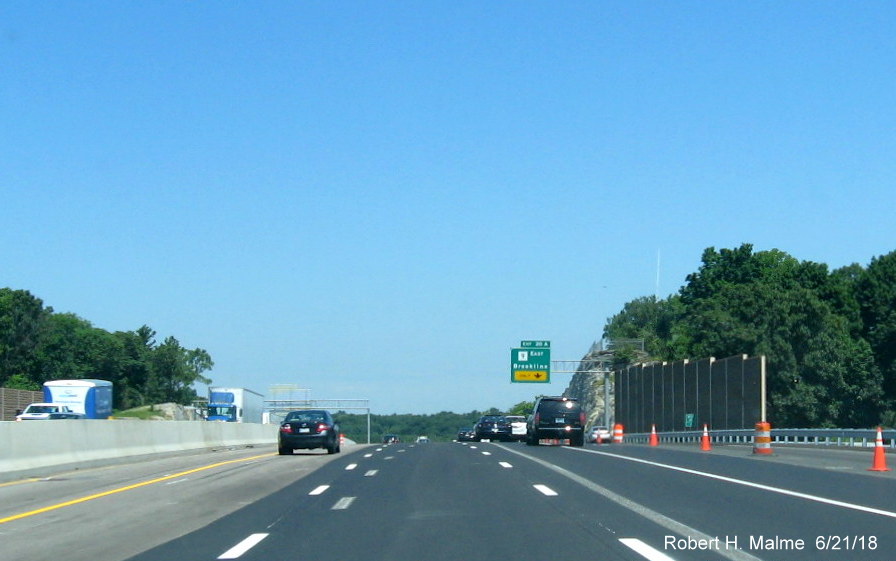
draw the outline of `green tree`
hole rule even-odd
[[[154,377],[151,357],[155,344],[155,332],[145,325],[135,331],[113,333],[120,351],[120,360],[119,371],[113,396],[116,408],[127,409],[151,403],[148,399],[147,386],[150,380]]]
[[[608,337],[641,338],[648,342],[651,354],[664,360],[765,354],[768,361],[768,393],[771,417],[777,424],[789,426],[868,426],[878,420],[884,406],[880,373],[896,365],[862,338],[862,333],[874,330],[880,347],[894,349],[886,333],[896,334],[896,316],[889,315],[894,307],[896,270],[878,260],[876,277],[867,275],[857,264],[829,273],[826,265],[799,261],[778,249],[754,253],[749,243],[734,249],[705,249],[700,269],[688,277],[679,294],[664,302],[647,297],[628,303],[620,314],[611,318],[605,331]],[[881,331],[880,324],[894,325],[892,331]],[[865,288],[864,297],[856,297],[860,287]],[[890,371],[896,392],[896,372]]]
[[[523,401],[516,404],[509,409],[507,413],[509,415],[514,415],[527,416],[533,412],[534,408],[534,400],[532,401]]]
[[[19,375],[19,380],[24,379],[31,383],[39,385],[43,383],[38,372],[34,350],[39,344],[44,331],[44,325],[48,317],[52,312],[52,308],[45,308],[42,301],[27,291],[0,287],[0,386],[4,385],[13,376]]]
[[[8,378],[3,387],[10,389],[33,391],[41,391],[42,387],[41,385],[33,381],[23,374],[14,374]]]
[[[874,362],[870,346],[862,339],[851,338],[844,318],[829,314],[823,317],[816,333],[806,341],[805,349],[792,349],[793,354],[787,357],[787,365],[770,382],[771,415],[779,423],[795,427],[869,427],[879,422],[884,403],[880,374]]]
[[[151,375],[146,387],[146,393],[153,403],[166,402],[172,402],[187,404],[198,398],[193,385],[198,382],[209,384],[211,380],[202,376],[202,372],[210,369],[213,365],[211,358],[206,351],[200,349],[188,350],[182,347],[176,338],[169,336],[159,345],[154,348],[151,355],[152,368]]]
[[[184,349],[175,337],[167,337],[160,345],[156,341],[156,332],[145,325],[133,332],[118,332],[114,334],[115,344],[119,358],[118,363],[119,373],[116,379],[116,402],[119,407],[128,408],[140,405],[167,402],[188,404],[197,398],[193,385],[197,383],[210,384],[212,380],[202,375],[213,367],[214,363],[208,352],[202,349]]]
[[[879,387],[879,372],[868,360],[867,348],[854,340],[851,330],[855,328],[855,304],[848,294],[850,276],[845,272],[830,276],[826,266],[810,262],[801,262],[778,250],[755,253],[747,243],[736,250],[708,251],[704,253],[704,264],[698,273],[688,277],[689,282],[682,290],[682,300],[686,307],[682,326],[689,339],[690,356],[730,356],[743,353],[767,355],[769,368],[768,389],[770,408],[776,422],[789,426],[819,426],[858,422],[879,417],[882,404],[880,393],[873,390],[858,392],[859,387]],[[846,412],[846,404],[854,409]]]
[[[120,357],[114,338],[104,330],[93,327],[88,321],[69,313],[48,315],[44,323],[44,332],[39,345],[34,350],[37,367],[37,375],[41,381],[56,379],[77,379],[92,378],[107,379],[115,383],[119,373],[117,362]]]
[[[679,320],[683,310],[680,299],[676,296],[672,296],[667,299],[659,300],[654,296],[644,296],[624,304],[622,311],[609,319],[604,330],[604,337],[612,340],[629,339],[640,339],[644,341],[644,350],[651,358],[673,360],[677,354],[675,349],[680,342],[676,340],[674,328]],[[617,349],[616,355],[622,359],[620,363],[629,363],[637,357],[633,349],[623,349]]]
[[[863,324],[863,332],[873,351],[876,363],[882,374],[885,395],[891,402],[896,401],[896,251],[873,259],[858,282],[858,298]]]

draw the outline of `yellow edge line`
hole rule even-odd
[[[273,453],[265,454],[241,459],[225,461],[177,473],[127,486],[83,497],[69,501],[45,507],[0,519],[0,524],[55,510],[107,496],[168,480],[230,464],[250,461],[265,457],[273,456]],[[38,481],[36,478],[28,481]]]
[[[38,478],[30,478],[26,479],[20,480],[10,482],[0,483],[0,487],[4,487],[21,484],[35,482],[41,480]]]

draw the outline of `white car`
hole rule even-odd
[[[511,435],[514,440],[524,440],[526,436],[526,418],[522,416],[510,416],[510,415],[505,418],[511,423]]]
[[[608,427],[604,426],[593,426],[589,435],[589,442],[595,442],[608,443],[612,442],[612,435]]]
[[[49,403],[34,403],[27,406],[23,412],[16,416],[16,421],[31,420],[79,419],[83,416],[72,411],[64,405]]]

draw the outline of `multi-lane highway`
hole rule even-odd
[[[785,450],[773,458],[756,458],[748,448],[722,447],[703,453],[686,448],[633,446],[539,447],[492,443],[401,444],[351,447],[333,457],[310,452],[282,458],[263,448],[180,456],[0,484],[0,558],[111,561],[146,561],[238,559],[250,561],[325,559],[345,560],[650,560],[676,559],[859,560],[896,558],[896,476],[891,472],[867,472],[871,454],[823,450]]]

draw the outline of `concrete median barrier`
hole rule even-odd
[[[54,420],[44,421],[0,422],[0,474],[73,464],[89,463],[156,453],[171,453],[199,449],[251,445],[274,444],[277,439],[277,425],[270,425],[193,421],[82,420]]]

